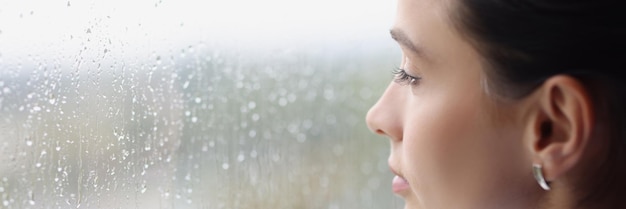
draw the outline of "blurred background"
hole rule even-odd
[[[377,209],[401,208],[403,203],[390,192],[392,175],[387,166],[388,140],[369,132],[364,121],[366,112],[376,101],[392,77],[390,72],[399,60],[400,52],[388,35],[395,10],[394,2],[386,0],[213,0],[57,1],[10,1],[0,0],[0,208],[185,208],[240,209],[264,208]]]

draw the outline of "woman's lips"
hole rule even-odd
[[[396,175],[393,180],[392,183],[392,188],[394,193],[398,194],[403,193],[409,189],[410,187],[408,182],[402,177]]]

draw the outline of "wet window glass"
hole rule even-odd
[[[391,175],[387,166],[388,141],[369,132],[364,121],[365,114],[389,81],[399,53],[387,33],[395,7],[388,0],[344,1],[322,0],[300,1],[274,0],[263,1],[243,0],[229,1],[151,0],[121,1],[0,1],[0,208],[301,208],[348,209],[400,208],[402,204],[390,191]]]

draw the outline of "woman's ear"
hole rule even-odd
[[[567,174],[570,171],[579,163],[591,137],[594,124],[594,117],[592,101],[587,91],[580,81],[570,76],[564,75],[558,75],[552,77],[547,80],[537,89],[532,98],[533,99],[532,106],[527,114],[528,118],[524,135],[525,144],[530,150],[533,159],[533,163],[542,165],[543,169],[543,174],[547,181],[552,181]]]

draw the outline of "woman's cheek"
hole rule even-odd
[[[477,96],[469,94],[432,93],[424,95],[418,100],[411,100],[407,112],[410,112],[405,123],[405,129],[403,145],[404,160],[408,175],[414,192],[419,199],[433,201],[424,203],[436,205],[450,199],[451,192],[461,190],[455,182],[462,180],[467,181],[460,174],[467,174],[473,158],[478,159],[474,152],[481,142],[475,138],[480,135],[479,124],[483,122],[479,117],[480,103]]]

